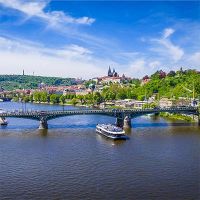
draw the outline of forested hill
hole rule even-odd
[[[142,87],[140,89],[141,92],[145,93],[146,90],[147,95],[151,96],[154,92],[158,92],[160,96],[165,96],[169,98],[174,97],[178,98],[179,97],[192,97],[193,95],[193,89],[195,94],[194,94],[196,98],[200,98],[200,74],[198,71],[194,70],[187,70],[183,71],[182,69],[179,71],[170,71],[168,74],[162,71],[162,70],[157,72],[150,76],[150,81]]]
[[[105,99],[109,100],[116,99],[134,99],[143,100],[152,96],[152,95],[156,95],[156,97],[178,98],[181,97],[192,98],[194,93],[195,98],[200,98],[200,74],[197,70],[190,70],[171,71],[167,73],[161,70],[156,72],[150,76],[144,76],[142,81],[138,82],[136,81],[131,84],[127,84],[124,88],[116,84],[111,85],[108,87],[104,88],[102,95],[103,95]]]
[[[18,88],[25,89],[31,88],[33,89],[38,87],[38,84],[42,83],[42,82],[48,85],[52,85],[56,86],[63,85],[70,85],[74,84],[74,80],[76,79],[70,78],[51,77],[38,76],[20,75],[0,75],[0,87],[2,87],[6,90],[20,89]]]

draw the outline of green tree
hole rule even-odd
[[[62,95],[60,98],[60,103],[61,101],[63,105],[64,104],[66,99],[65,96],[66,95]]]
[[[96,104],[100,104],[103,100],[103,98],[99,92],[95,92],[94,97],[93,96],[94,101]]]
[[[77,99],[81,100],[80,101],[82,105],[84,101],[84,96],[82,95],[78,95],[77,98]]]
[[[59,95],[55,94],[51,94],[53,95],[50,95],[50,102],[54,104],[59,103]]]
[[[71,101],[73,106],[75,106],[78,102],[76,98],[73,98]]]
[[[40,98],[41,102],[47,102],[47,96],[48,96],[47,92],[41,92],[40,94]]]
[[[33,94],[34,101],[39,102],[41,102],[41,93],[37,91],[36,90]]]
[[[24,102],[29,102],[30,100],[29,96],[24,96],[23,99]]]
[[[29,98],[31,103],[32,101],[33,103],[33,94],[31,94]]]

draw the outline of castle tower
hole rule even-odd
[[[111,78],[112,74],[111,69],[109,65],[108,73],[108,77],[109,75]]]
[[[112,75],[113,77],[117,77],[118,75],[118,74],[113,67],[113,71]]]

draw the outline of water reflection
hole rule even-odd
[[[190,135],[191,133],[196,134],[200,134],[200,127],[195,124],[187,125],[187,126],[183,124],[181,125],[183,126],[176,126],[178,125],[174,126],[170,126],[169,129],[171,134],[184,135]]]
[[[48,133],[48,129],[39,129],[38,134],[39,135],[43,137],[47,137]]]
[[[113,140],[106,137],[102,135],[96,134],[97,142],[98,140],[101,144],[102,143],[112,146],[117,146],[125,144],[126,140]]]
[[[143,123],[134,123],[132,124],[132,128],[138,128],[143,127],[141,128],[148,127],[171,127],[169,126],[174,127],[179,126],[186,127],[195,126],[193,125],[197,126],[196,123],[192,123],[180,122],[168,122],[164,121],[166,122],[155,122],[149,123],[150,122],[146,123],[145,122]],[[160,119],[158,120],[160,121]]]
[[[131,135],[131,133],[132,129],[130,128],[124,128],[124,130],[126,134],[127,135]]]
[[[150,118],[154,121],[159,121],[159,117],[160,119],[159,114],[152,114],[154,115],[150,115]]]
[[[5,129],[6,129],[8,125],[0,125],[0,128]]]

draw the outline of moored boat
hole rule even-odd
[[[115,140],[118,139],[128,139],[128,138],[125,134],[124,130],[123,129],[111,124],[97,124],[96,128],[96,132],[102,135]]]
[[[6,126],[8,124],[7,120],[2,120],[4,121],[0,121],[0,125],[2,126]]]
[[[8,122],[4,117],[0,117],[0,125],[5,126],[9,123]],[[0,109],[0,114],[4,113],[6,112],[2,109]]]

